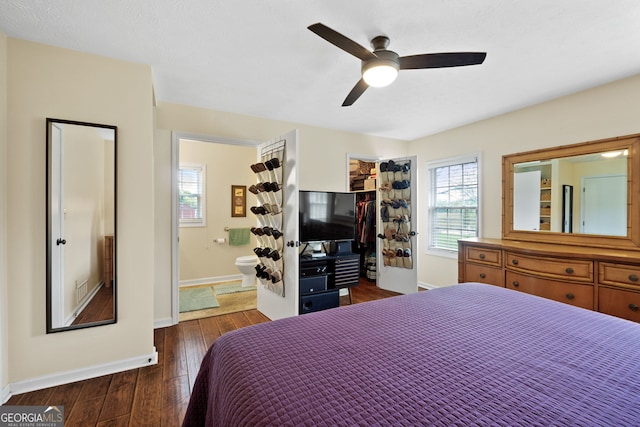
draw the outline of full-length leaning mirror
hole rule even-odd
[[[47,287],[47,333],[102,325],[116,322],[116,193],[116,162],[117,130],[116,126],[47,118],[46,122],[47,172]]]
[[[640,249],[640,180],[633,176],[640,173],[640,134],[509,155],[503,157],[503,237],[507,239],[591,246]]]

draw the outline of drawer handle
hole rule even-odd
[[[513,265],[518,265],[518,261],[517,259],[513,259],[512,262]]]
[[[634,274],[630,274],[629,276],[629,280],[633,282],[637,282],[638,280],[638,276]]]
[[[574,273],[574,269],[570,267],[569,267],[565,269],[565,272],[568,274],[572,274]]]
[[[517,288],[518,286],[519,288],[519,284],[518,281],[514,281],[513,280],[512,285]]]
[[[567,299],[572,300],[575,298],[574,294],[572,293],[567,293],[566,295]]]
[[[632,304],[634,303],[628,305],[630,306],[628,306],[632,311],[637,312],[639,308],[637,304]]]
[[[480,273],[479,277],[482,279],[484,279],[486,277],[485,273]]]
[[[479,253],[479,258],[483,260],[485,259],[485,254],[481,253],[480,255]]]

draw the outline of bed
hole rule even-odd
[[[227,333],[216,340],[205,355],[193,389],[183,426],[349,426],[394,425],[466,426],[473,425],[521,426],[542,425],[613,426],[640,425],[640,324],[503,288],[476,283],[468,283],[313,313],[252,326]]]

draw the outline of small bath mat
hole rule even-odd
[[[196,288],[190,288],[180,289],[179,297],[180,309],[179,309],[181,313],[211,308],[215,308],[220,306],[213,292],[211,287],[200,287]]]
[[[241,292],[256,290],[258,288],[255,286],[251,286],[245,287],[241,286],[241,282],[236,283],[232,283],[216,285],[213,286],[213,292],[217,295],[222,295],[234,293]]]

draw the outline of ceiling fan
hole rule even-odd
[[[360,59],[362,63],[362,77],[346,97],[342,106],[350,106],[360,97],[369,86],[376,87],[386,86],[394,81],[399,70],[412,69],[420,69],[452,67],[482,64],[486,56],[486,52],[461,52],[422,54],[401,57],[395,52],[386,49],[390,41],[387,36],[376,36],[371,40],[372,52],[354,41],[321,23],[316,23],[307,28],[329,42]]]

